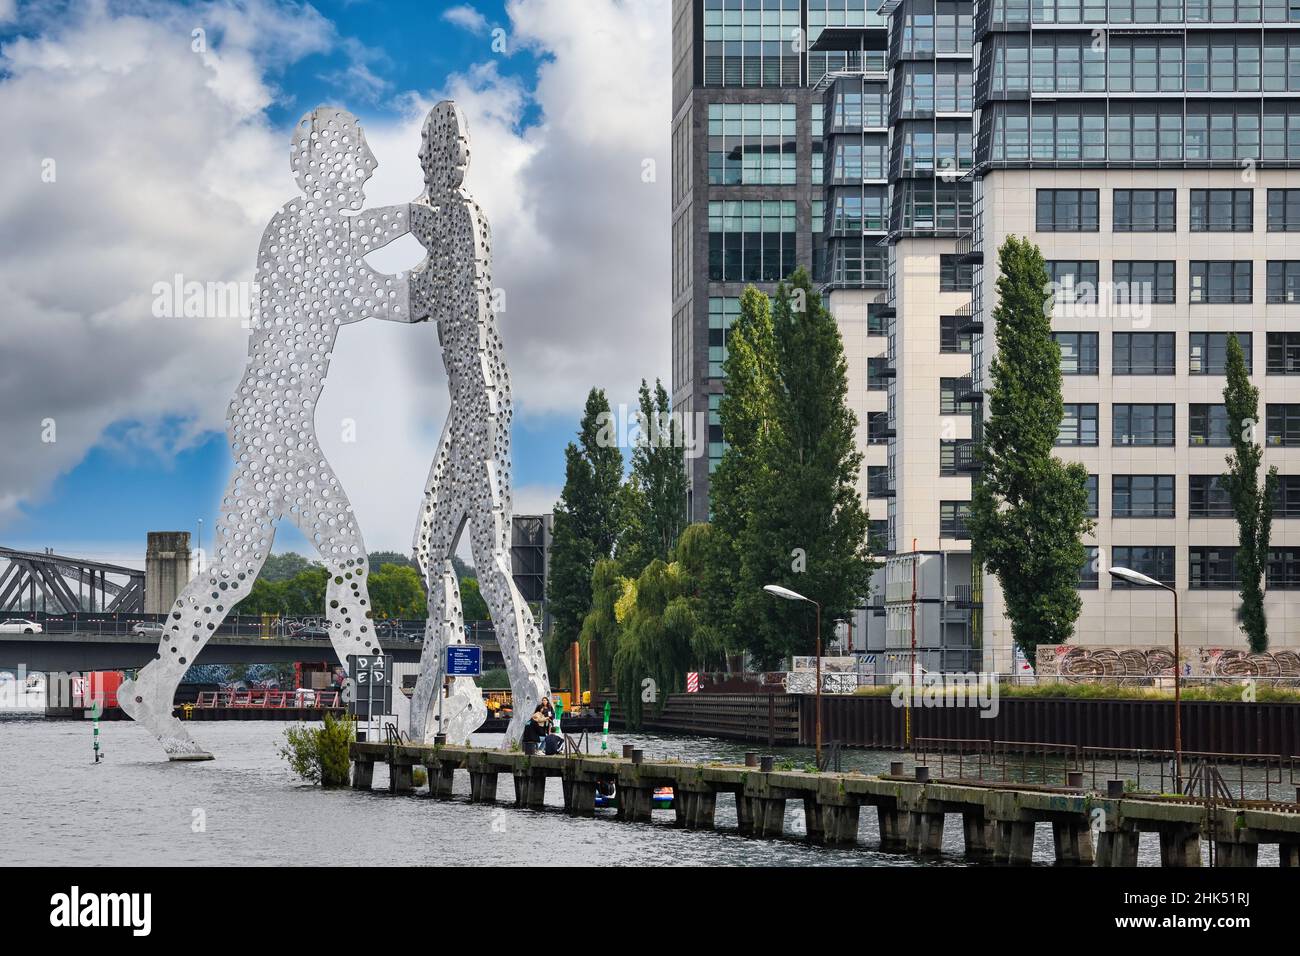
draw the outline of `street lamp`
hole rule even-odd
[[[822,653],[820,630],[821,606],[819,602],[779,585],[770,584],[763,587],[764,591],[782,599],[812,603],[816,609],[815,681],[815,741],[816,761],[818,769],[822,769],[821,756],[822,730],[821,682],[820,658]]]
[[[1177,793],[1182,794],[1181,758],[1182,748],[1181,728],[1180,679],[1181,664],[1178,613],[1178,597],[1176,589],[1144,574],[1122,567],[1111,567],[1108,572],[1114,577],[1135,586],[1160,588],[1168,591],[1173,595],[1174,607],[1174,632],[1173,636],[1175,712],[1174,717],[1174,765]]]

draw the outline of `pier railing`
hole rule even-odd
[[[1300,756],[1266,754],[1183,751],[1181,755],[1182,781],[1175,774],[1174,752],[1169,749],[1121,749],[1077,746],[1069,744],[960,738],[915,738],[913,756],[917,765],[929,768],[930,778],[1105,791],[1110,780],[1124,780],[1126,788],[1133,794],[1172,796],[1187,800],[1242,804],[1283,803],[1300,810],[1295,802],[1300,794]]]

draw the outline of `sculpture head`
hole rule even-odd
[[[364,204],[364,186],[378,164],[366,141],[362,128],[354,115],[345,110],[326,107],[318,107],[300,119],[294,130],[291,149],[291,168],[300,187],[307,197],[327,208],[361,210]]]
[[[436,104],[427,115],[423,130],[420,160],[424,171],[426,188],[430,194],[445,193],[459,188],[463,182],[470,158],[468,128],[463,114],[453,101],[445,100]]]

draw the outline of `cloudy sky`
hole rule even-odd
[[[494,279],[506,296],[501,322],[514,382],[516,512],[550,510],[563,480],[563,445],[573,434],[587,389],[598,384],[617,402],[632,401],[639,378],[668,377],[670,0],[480,0],[476,2],[328,0],[312,3],[236,0],[196,3],[0,0],[0,409],[0,544],[137,563],[147,530],[211,530],[232,464],[222,423],[245,363],[248,331],[238,315],[155,315],[155,284],[251,282],[260,235],[274,212],[297,192],[288,164],[288,129],[300,115],[324,103],[357,113],[380,165],[366,192],[373,205],[408,201],[422,189],[416,154],[423,115],[438,98],[454,97],[468,116],[474,147],[468,184],[490,216],[495,247]],[[354,503],[368,547],[408,551],[420,495],[447,406],[446,383],[433,326],[366,322],[341,329],[316,421],[321,442]],[[409,236],[369,259],[386,272],[412,267],[424,253]],[[275,549],[307,549],[295,530],[283,526]]]

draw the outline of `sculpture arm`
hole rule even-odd
[[[412,321],[410,303],[410,287],[407,273],[386,274],[374,269],[364,261],[364,257],[410,232],[410,204],[400,204],[367,210],[350,219],[357,280],[356,297],[362,300],[351,308],[345,322],[355,322],[371,316],[384,320],[408,323]]]

